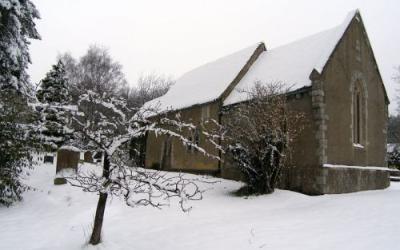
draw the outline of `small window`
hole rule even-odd
[[[353,119],[352,117],[353,125],[353,143],[358,146],[362,145],[364,144],[363,139],[364,141],[365,125],[365,113],[364,109],[365,105],[365,100],[360,82],[358,81],[357,81],[354,88],[353,93],[353,101],[352,105],[353,109]]]
[[[194,137],[194,144],[197,146],[199,146],[200,140],[200,136],[199,131],[200,130],[196,129]],[[196,151],[198,151],[196,147],[195,150]]]
[[[190,152],[192,149],[192,144],[189,144],[192,143],[193,139],[191,136],[187,139],[191,142],[186,146],[188,147],[187,148]]]
[[[208,105],[204,106],[203,106],[201,110],[201,120],[204,121],[208,120],[210,117],[210,106]]]

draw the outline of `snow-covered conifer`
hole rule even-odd
[[[6,95],[0,91],[0,97],[2,101],[0,105],[0,205],[9,206],[14,202],[22,199],[22,192],[30,188],[24,184],[21,179],[25,174],[25,170],[32,165],[32,156],[35,140],[29,125],[34,119],[33,115],[31,110],[27,108],[25,100],[20,98],[17,94],[10,92]]]
[[[30,59],[28,47],[30,43],[28,39],[40,39],[39,35],[35,27],[34,19],[39,18],[39,14],[32,2],[28,0],[0,0],[0,205],[9,205],[14,202],[21,199],[21,194],[27,187],[22,183],[20,179],[26,167],[30,166],[32,148],[30,147],[32,142],[30,135],[29,125],[32,121],[32,110],[28,107],[27,101],[33,95],[33,88],[29,81],[28,73],[26,72]]]
[[[44,125],[42,131],[42,139],[46,150],[53,151],[60,147],[63,143],[69,139],[70,135],[70,130],[64,128],[68,121],[68,110],[65,110],[65,106],[70,104],[71,98],[68,87],[68,80],[66,77],[66,73],[62,61],[58,60],[57,64],[53,65],[51,70],[47,73],[45,78],[41,81],[40,88],[37,92],[37,98],[42,104],[42,117]]]
[[[0,89],[14,89],[24,94],[31,94],[32,87],[29,82],[29,78],[26,70],[30,61],[30,57],[28,47],[30,43],[29,39],[41,39],[35,27],[34,19],[39,18],[39,14],[33,3],[28,0],[0,0],[0,85]]]
[[[44,79],[40,82],[40,88],[37,92],[37,96],[38,100],[44,103],[65,105],[69,103],[71,99],[69,92],[68,85],[68,81],[64,67],[64,66],[61,60],[58,61],[46,75]]]

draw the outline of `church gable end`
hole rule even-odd
[[[357,12],[325,66],[321,76],[322,86],[324,94],[325,112],[324,116],[325,132],[326,159],[323,163],[348,165],[369,166],[385,166],[385,159],[384,150],[386,142],[385,128],[387,117],[387,96],[362,20],[360,14]]]

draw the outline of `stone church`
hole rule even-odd
[[[297,191],[308,194],[318,194],[341,193],[384,188],[389,186],[389,176],[386,166],[386,132],[389,100],[359,10],[350,12],[341,25],[268,51],[264,43],[259,43],[199,67],[183,75],[165,95],[144,105],[158,105],[162,109],[180,113],[182,119],[198,124],[204,120],[212,118],[223,124],[224,116],[221,111],[225,107],[248,101],[242,90],[250,89],[257,81],[266,83],[280,81],[290,86],[289,108],[303,112],[310,123],[296,140],[290,166],[284,173],[280,184],[281,188]],[[169,137],[149,134],[147,138],[145,166],[165,170],[213,174],[222,178],[241,179],[239,175],[228,159],[221,161],[209,158]],[[216,149],[207,143],[200,133],[195,133],[190,139],[215,155],[219,154]]]

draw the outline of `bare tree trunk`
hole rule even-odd
[[[99,244],[101,240],[101,236],[103,221],[106,204],[108,195],[107,193],[100,193],[95,216],[93,229],[89,243],[93,245],[95,245]],[[103,176],[107,179],[109,178],[110,170],[110,161],[109,156],[106,152],[104,157],[103,172]]]

